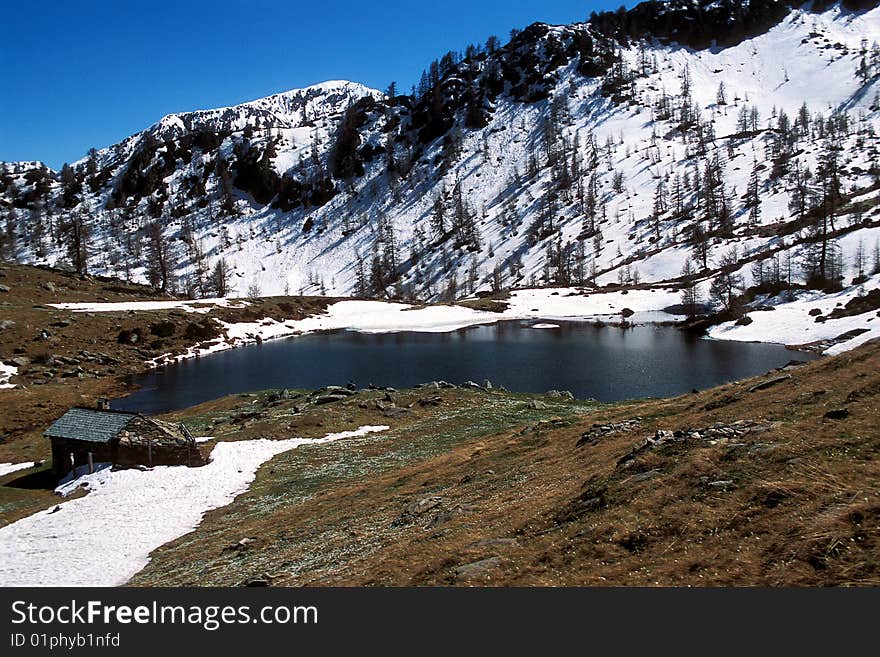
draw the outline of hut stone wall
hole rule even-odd
[[[76,467],[87,464],[90,451],[94,463],[109,462],[117,466],[126,467],[169,465],[201,466],[207,462],[196,444],[179,430],[176,426],[146,417],[135,417],[115,437],[107,442],[101,442],[61,438],[52,438],[52,448],[53,468],[60,477],[71,471],[71,453]]]

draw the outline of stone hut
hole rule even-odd
[[[179,465],[196,466],[203,465],[205,461],[192,437],[183,424],[176,425],[150,418],[138,413],[110,410],[105,403],[100,402],[97,408],[76,407],[69,410],[49,427],[43,435],[51,440],[53,468],[54,473],[60,477],[80,466],[109,462],[115,466],[129,467],[163,465]]]

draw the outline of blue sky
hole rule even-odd
[[[458,0],[411,2],[394,0],[377,3],[347,0],[299,2],[226,0],[179,2],[67,2],[56,0],[25,2],[3,0],[0,27],[0,65],[4,78],[0,91],[0,161],[41,160],[53,167],[81,158],[91,146],[104,147],[142,129],[169,113],[234,104],[329,79],[351,79],[383,90],[392,79],[406,92],[431,60],[449,50],[461,50],[469,43],[481,43],[492,33],[506,42],[511,28],[521,28],[535,21],[562,23],[584,20],[592,10],[616,8],[621,3],[604,0]]]

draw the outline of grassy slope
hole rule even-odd
[[[877,425],[880,384],[880,345],[872,345],[792,371],[792,378],[766,389],[748,392],[762,377],[676,398],[594,407],[557,401],[543,412],[529,408],[524,397],[493,392],[441,392],[442,406],[417,408],[415,416],[391,419],[392,431],[364,439],[287,452],[263,466],[251,490],[226,508],[210,513],[196,531],[156,551],[149,566],[131,581],[136,585],[236,585],[258,576],[278,585],[616,584],[625,585],[880,585],[880,442]],[[743,419],[774,422],[770,430],[734,439],[680,441],[642,452],[627,466],[618,461],[657,429],[695,428]],[[311,435],[384,419],[380,411],[358,399],[321,408],[286,429]],[[637,431],[615,433],[578,448],[574,444],[593,423],[638,417],[643,421]],[[280,420],[268,414],[245,429],[254,435],[272,435]],[[850,416],[836,420],[823,418],[828,410],[846,407]],[[397,403],[403,406],[426,392],[399,393]],[[229,548],[244,537],[257,539],[245,549]]]

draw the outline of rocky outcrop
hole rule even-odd
[[[642,421],[640,417],[636,417],[614,423],[594,423],[591,429],[584,433],[574,446],[581,447],[582,445],[594,443],[605,437],[618,433],[625,432],[630,432],[640,427]]]
[[[708,442],[737,439],[749,434],[755,434],[770,430],[774,425],[768,422],[763,422],[747,419],[727,423],[716,423],[700,429],[666,430],[658,429],[653,436],[646,439],[618,460],[617,467],[627,467],[635,461],[639,456],[648,451],[657,449],[671,444],[704,441]]]

